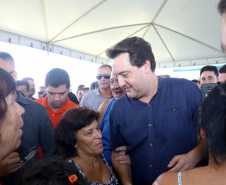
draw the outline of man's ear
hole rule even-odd
[[[147,75],[150,71],[151,69],[151,62],[148,60],[146,60],[143,66],[144,66],[144,70]]]
[[[14,79],[16,82],[17,78],[17,73],[18,72],[14,71],[13,72],[11,75]]]
[[[205,131],[206,130],[202,127],[201,126],[200,133],[200,137],[204,139],[206,138]]]

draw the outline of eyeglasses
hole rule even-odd
[[[99,74],[95,77],[99,80],[103,77],[102,76],[106,79],[110,79],[110,74]]]
[[[27,151],[23,153],[19,156],[21,160],[19,163],[19,168],[20,168],[24,165],[34,157],[38,150],[37,151],[37,147],[33,147]]]

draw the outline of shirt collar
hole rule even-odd
[[[30,99],[27,98],[23,96],[19,90],[16,90],[17,95],[16,102],[19,103],[26,104],[30,104],[30,101],[29,103]],[[31,100],[31,101],[32,101],[33,100]]]
[[[100,93],[99,94],[99,89],[100,88],[96,89],[93,90],[95,95],[99,95]]]

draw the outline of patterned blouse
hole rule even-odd
[[[107,166],[110,172],[111,176],[109,183],[107,185],[120,185],[120,182],[119,184],[118,180],[112,171],[107,162],[105,158],[103,153],[101,154],[100,155],[100,156],[103,161]],[[89,181],[91,185],[105,185],[107,184],[101,184],[93,182],[90,182],[85,175],[82,170],[74,161],[70,159],[66,159],[66,161],[71,163],[77,167],[79,171],[79,173],[83,175],[84,178],[88,180],[88,183]]]

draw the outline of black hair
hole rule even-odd
[[[98,88],[99,86],[97,82],[97,81],[93,82],[92,82],[90,86],[90,90],[93,90]]]
[[[195,83],[199,83],[200,85],[200,81],[196,79],[192,79],[194,80],[190,80]]]
[[[204,66],[200,71],[200,77],[201,75],[204,71],[213,71],[217,78],[219,75],[219,74],[218,70],[216,66],[212,66],[208,65],[206,66]]]
[[[54,159],[49,159],[39,162],[38,162],[30,166],[25,170],[20,179],[18,185],[71,185],[71,183],[69,179],[70,176],[75,175],[77,176],[77,181],[72,184],[75,185],[85,185],[89,184],[85,178],[81,175],[76,167],[72,164],[64,160]]]
[[[7,108],[7,104],[5,98],[12,92],[16,91],[16,84],[13,78],[8,72],[1,68],[0,69],[0,85],[1,83],[0,88],[0,121],[4,119]]]
[[[58,68],[54,68],[48,72],[45,79],[45,83],[46,87],[51,86],[55,87],[56,88],[60,86],[61,85],[67,84],[66,85],[66,86],[69,90],[70,84],[70,79],[69,75],[66,70]]]
[[[219,73],[226,73],[226,64],[224,65],[219,69]]]
[[[130,37],[132,38],[127,38],[118,43],[114,46],[106,51],[106,55],[111,59],[113,59],[119,55],[120,54],[124,53],[128,53],[130,58],[130,62],[132,66],[136,66],[139,67],[143,66],[147,59],[148,61],[149,59],[150,63],[152,72],[154,72],[156,67],[156,64],[154,56],[152,52],[151,46],[150,43],[149,43],[143,39],[138,37]]]
[[[16,83],[17,88],[18,86],[22,86],[25,85],[28,92],[29,92],[30,87],[29,83],[25,80],[17,80]]]
[[[77,98],[75,94],[71,92],[69,92],[68,95],[69,100],[73,102],[78,105],[79,105],[78,99]]]
[[[66,111],[62,116],[56,127],[55,132],[55,147],[54,154],[57,156],[61,157],[62,159],[66,159],[72,157],[77,156],[75,145],[77,142],[77,132],[81,129],[91,124],[94,120],[98,120],[99,116],[99,113],[93,110],[86,107],[75,107],[77,108],[72,108]]]
[[[77,90],[83,89],[83,87],[86,87],[84,86],[86,85],[82,84],[78,86]]]
[[[81,90],[86,91],[84,90],[89,90],[89,88],[87,87],[85,87]]]
[[[212,153],[215,163],[218,164],[217,157],[220,158],[226,158],[226,83],[222,83],[214,88],[208,95],[204,102],[203,102],[201,114],[201,125],[204,129],[207,140],[207,146],[210,152]]]
[[[226,11],[226,0],[220,0],[220,2],[218,4],[218,9],[221,15]]]

